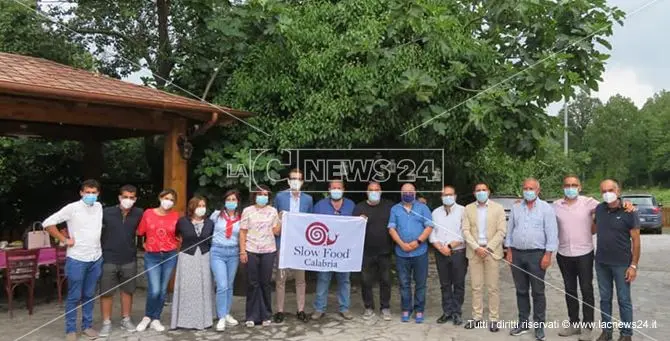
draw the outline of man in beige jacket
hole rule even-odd
[[[490,191],[486,183],[477,183],[474,189],[476,201],[466,206],[463,221],[463,235],[466,246],[466,256],[469,261],[469,271],[471,276],[473,315],[464,327],[467,329],[480,328],[484,326],[483,315],[483,288],[486,284],[488,293],[489,313],[489,330],[494,333],[499,331],[498,321],[499,317],[499,266],[498,262],[503,256],[503,243],[506,232],[506,221],[504,207],[499,204],[489,200]]]

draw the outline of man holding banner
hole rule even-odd
[[[353,319],[353,315],[349,312],[350,300],[350,272],[320,271],[317,275],[317,279],[316,298],[314,304],[315,311],[311,316],[313,320],[317,320],[323,317],[326,310],[328,294],[331,279],[334,272],[338,283],[337,293],[339,304],[340,315],[347,320]],[[343,198],[344,190],[344,184],[342,180],[331,180],[329,187],[329,197],[323,199],[316,203],[314,207],[314,213],[325,215],[352,216],[355,206],[354,202],[347,198]]]
[[[402,202],[393,206],[388,226],[390,235],[397,244],[395,248],[397,272],[399,277],[402,309],[401,322],[408,322],[412,311],[416,313],[415,317],[416,323],[424,323],[424,315],[426,284],[428,272],[428,258],[426,241],[431,233],[433,228],[431,211],[427,206],[416,199],[416,189],[413,184],[406,183],[401,188]],[[412,305],[411,280],[413,276],[415,280],[415,286],[414,305]]]
[[[283,212],[292,212],[311,213],[313,209],[313,200],[310,195],[301,191],[303,183],[303,171],[297,168],[289,170],[289,189],[278,193],[273,204],[281,216]],[[295,282],[297,305],[297,318],[304,322],[308,321],[307,315],[304,311],[306,291],[305,271],[294,269],[280,269],[277,271],[276,286],[276,312],[273,317],[273,323],[281,323],[284,321],[285,285],[289,271],[293,272],[295,278]],[[278,251],[280,248],[280,237],[276,237],[276,241]],[[292,228],[292,226],[282,225],[286,227]]]

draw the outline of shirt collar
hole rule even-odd
[[[489,202],[488,198],[485,203],[484,201],[483,207],[479,201],[476,201],[476,206],[479,208],[484,207],[488,207],[489,203]]]

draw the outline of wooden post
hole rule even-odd
[[[174,117],[171,122],[169,132],[165,135],[164,148],[164,188],[169,188],[174,189],[177,193],[177,199],[173,209],[183,214],[186,210],[186,204],[188,200],[187,185],[187,161],[182,158],[177,142],[180,135],[185,135],[187,126],[185,119]],[[174,289],[175,275],[177,271],[174,271],[168,286],[168,292],[172,293]]]
[[[186,134],[186,120],[182,118],[173,118],[170,130],[165,136],[164,147],[164,188],[173,188],[177,193],[177,200],[175,203],[174,209],[183,214],[186,209],[186,204],[188,200],[187,195],[187,161],[183,159],[177,144],[179,136]]]

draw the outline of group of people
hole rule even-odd
[[[275,314],[272,314],[271,283],[281,242],[281,222],[282,212],[294,212],[365,217],[367,221],[361,271],[364,320],[374,317],[378,309],[383,320],[390,321],[391,269],[395,261],[400,287],[400,321],[423,323],[429,262],[429,243],[433,247],[441,288],[443,313],[436,322],[461,325],[466,273],[470,272],[472,291],[472,318],[465,322],[465,329],[488,327],[491,332],[499,332],[499,264],[503,259],[510,264],[516,289],[519,323],[510,333],[518,336],[533,330],[538,341],[546,339],[542,326],[529,327],[532,296],[533,322],[544,322],[546,307],[544,277],[555,253],[564,281],[569,318],[573,325],[559,332],[564,336],[580,334],[580,340],[591,340],[591,330],[578,327],[580,321],[577,282],[582,292],[583,322],[594,322],[593,272],[594,258],[601,300],[602,322],[611,321],[613,286],[615,282],[622,322],[632,322],[631,283],[635,278],[640,251],[639,225],[634,206],[619,199],[620,190],[616,181],[606,180],[600,186],[604,202],[579,195],[581,186],[576,176],[566,176],[563,185],[565,197],[552,205],[539,198],[540,183],[531,177],[523,182],[523,198],[511,210],[508,221],[503,206],[489,199],[490,189],[486,183],[477,183],[474,188],[475,201],[464,207],[458,204],[454,186],[445,186],[441,194],[442,204],[432,211],[417,198],[416,188],[410,183],[401,186],[401,201],[395,204],[383,198],[381,183],[369,182],[367,189],[367,199],[357,204],[345,197],[345,183],[339,179],[330,181],[327,197],[315,203],[310,195],[301,191],[304,177],[300,169],[289,171],[289,189],[279,192],[272,201],[270,188],[262,185],[251,192],[251,205],[243,209],[240,193],[234,189],[225,193],[223,207],[207,216],[207,200],[198,196],[190,199],[184,216],[173,209],[178,194],[169,188],[160,193],[158,207],[143,211],[135,206],[138,190],[129,184],[120,188],[118,205],[103,209],[98,200],[100,185],[96,180],[86,180],[80,188],[81,199],[66,206],[42,222],[50,234],[67,246],[66,275],[68,283],[65,330],[68,340],[77,340],[77,306],[82,305],[82,333],[91,338],[110,334],[113,296],[116,288],[121,288],[121,328],[132,331],[165,330],[160,319],[172,273],[176,272],[170,328],[206,329],[214,325],[217,332],[239,323],[231,314],[234,281],[239,263],[246,263],[247,283],[245,325],[249,327],[284,322],[285,284],[290,272],[295,277],[298,319],[304,322],[321,319],[326,313],[330,281],[336,277],[339,314],[348,321],[355,317],[350,311],[350,274],[345,272],[318,272],[316,294],[311,317],[305,313],[305,270],[277,269]],[[135,327],[130,318],[137,268],[135,236],[144,236],[144,269],[148,284],[145,317]],[[103,323],[99,333],[92,328],[93,304],[99,280]],[[605,328],[597,341],[612,341],[612,328]],[[483,299],[484,287],[488,293],[488,320],[484,319]],[[632,329],[622,326],[620,340],[630,340]],[[373,288],[378,281],[380,290],[379,307],[375,306]],[[69,231],[66,236],[55,226],[65,222]],[[594,256],[593,233],[597,233],[597,248]]]

